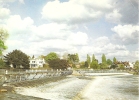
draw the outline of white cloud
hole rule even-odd
[[[0,19],[3,19],[9,17],[10,13],[10,10],[6,8],[0,8]]]
[[[139,26],[135,25],[125,25],[121,26],[123,25],[119,25],[117,26],[113,27],[115,28],[110,29],[116,33],[114,38],[117,40],[118,38],[118,41],[121,41],[126,44],[137,44],[138,43],[139,33]]]
[[[14,16],[10,16],[9,19],[8,18],[3,26],[8,30],[9,34],[16,35],[29,33],[28,30],[29,32],[34,22],[30,17],[25,17],[27,18],[21,19],[22,18],[18,15],[12,15]]]
[[[71,2],[78,4],[82,4],[82,5],[90,8],[90,7],[95,9],[102,10],[108,10],[112,8],[113,8],[112,5],[112,4],[111,0],[104,0],[100,2],[99,0],[71,0]]]
[[[110,41],[108,37],[104,36],[103,36],[101,37],[100,37],[94,40],[94,45],[100,47],[98,46],[103,46],[109,43]]]
[[[19,2],[24,4],[24,0],[0,0],[0,3],[4,3],[11,2],[19,1]]]
[[[120,23],[120,20],[122,16],[119,12],[119,11],[115,9],[116,10],[112,10],[114,11],[110,13],[105,16],[106,18],[106,20],[110,21],[108,22],[116,23]]]
[[[8,29],[10,35],[8,39],[7,44],[9,48],[10,52],[13,49],[19,49],[28,54],[33,54],[33,53],[37,55],[39,54],[48,52],[53,51],[57,52],[60,51],[62,52],[67,51],[76,52],[78,51],[76,46],[86,45],[88,41],[87,42],[88,37],[86,33],[80,32],[73,32],[72,29],[77,26],[72,26],[64,24],[50,23],[37,26],[34,25],[34,21],[29,17],[27,17],[23,19],[18,15],[13,15],[15,16],[10,16],[10,17],[6,22],[4,26]]]
[[[138,57],[134,57],[134,59],[130,58],[132,59],[128,58],[131,54],[131,52],[127,49],[125,45],[117,44],[115,44],[111,43],[110,39],[108,37],[105,36],[97,38],[90,43],[90,45],[80,47],[82,48],[78,50],[80,51],[78,51],[80,56],[81,56],[81,59],[86,59],[86,55],[89,54],[91,57],[94,53],[96,57],[96,59],[98,59],[101,63],[101,58],[102,54],[105,54],[107,59],[108,59],[108,58],[112,60],[114,56],[115,57],[119,60],[126,61],[126,60],[130,60],[132,61],[136,59]]]
[[[136,25],[138,22],[138,0],[114,0],[113,3],[113,12],[108,13],[108,15],[106,12],[106,16],[105,16],[108,21],[113,23],[122,24],[132,24]]]
[[[72,33],[68,30],[71,30],[69,29],[70,27],[65,24],[49,23],[51,24],[44,24],[37,27],[36,28],[34,32],[35,34],[36,32],[36,35],[42,38],[49,39],[53,38],[56,39],[56,38],[65,39],[67,38],[68,34]]]
[[[24,0],[19,0],[20,3],[25,4]]]
[[[112,9],[112,6],[110,0],[104,0],[101,2],[99,2],[95,0],[90,1],[76,0],[72,0],[68,2],[61,2],[58,0],[56,0],[54,1],[49,2],[43,7],[42,12],[42,18],[46,19],[47,20],[55,21],[56,22],[73,23],[78,23],[87,22],[95,20],[99,18],[103,15],[103,11],[107,11],[106,12]]]
[[[13,2],[17,0],[0,0],[0,3],[9,2]]]
[[[23,18],[19,15],[10,15],[10,9],[6,8],[0,8],[0,16],[2,15],[4,19],[0,20],[1,25],[5,26],[8,30],[10,35],[7,44],[9,48],[8,50],[17,49],[21,50],[29,55],[41,55],[41,54],[45,55],[52,51],[56,52],[60,54],[67,52],[68,53],[79,53],[80,59],[82,60],[86,60],[86,54],[91,54],[89,55],[95,54],[97,59],[101,60],[101,56],[104,52],[107,58],[113,58],[114,56],[120,60],[126,60],[131,58],[131,60],[136,59],[138,54],[137,50],[129,51],[124,43],[132,44],[137,42],[139,28],[137,25],[127,24],[128,25],[123,24],[115,26],[111,30],[116,33],[114,37],[116,43],[113,42],[113,40],[106,36],[104,36],[97,38],[94,36],[95,39],[91,39],[90,35],[87,34],[91,32],[92,22],[89,27],[86,23],[102,19],[95,25],[100,25],[104,16],[109,22],[120,23],[124,23],[125,15],[129,15],[128,10],[124,11],[123,9],[127,8],[129,6],[125,5],[124,7],[115,4],[113,3],[117,1],[107,0],[70,0],[66,2],[61,2],[58,0],[53,0],[50,2],[49,0],[43,8],[41,13],[43,19],[49,20],[44,22],[44,23],[37,26],[33,24],[35,20],[29,17]],[[2,0],[2,3],[18,1],[16,0]],[[136,5],[135,8],[130,9],[130,12],[135,11]],[[17,0],[21,3],[24,3],[24,0]],[[123,44],[118,44],[120,40]],[[131,15],[130,18],[134,18]],[[122,1],[117,0],[121,3]],[[109,24],[106,24],[106,28],[107,26]],[[80,29],[83,28],[85,29]]]
[[[74,45],[87,45],[88,40],[87,42],[88,38],[88,37],[86,33],[78,32],[77,33],[73,33],[69,36],[67,40],[69,43],[69,44]]]

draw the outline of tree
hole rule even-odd
[[[0,68],[4,68],[5,66],[5,64],[2,58],[0,58]]]
[[[103,54],[102,57],[102,63],[100,64],[100,68],[105,69],[109,68],[108,67],[105,54]]]
[[[109,66],[105,63],[101,63],[100,66],[101,69],[107,69],[108,67]]]
[[[117,64],[113,64],[109,67],[113,69],[114,69],[118,67],[118,65]]]
[[[93,53],[92,59],[92,63],[95,59],[95,55]]]
[[[19,50],[13,50],[13,52],[8,53],[5,57],[4,55],[4,60],[6,64],[6,65],[10,67],[11,65],[15,68],[29,68],[29,58],[26,54]]]
[[[80,63],[80,68],[85,68],[85,62],[83,61],[81,62]]]
[[[134,69],[139,71],[139,60],[137,60],[134,65]]]
[[[114,64],[115,62],[116,64],[117,60],[114,56],[113,61]]]
[[[1,56],[3,51],[7,49],[8,48],[4,45],[6,44],[4,43],[8,36],[8,32],[5,30],[1,28],[0,29],[0,56]]]
[[[79,62],[79,58],[78,53],[74,54],[76,55],[76,62]]]
[[[112,61],[109,59],[107,59],[107,63],[108,65],[112,65]]]
[[[118,69],[122,70],[126,69],[125,68],[124,64],[118,64]]]
[[[89,55],[87,53],[87,60],[86,60],[88,64],[88,67],[90,67],[90,65],[91,59]]]
[[[95,60],[91,62],[90,67],[94,69],[99,69],[100,67],[97,60]]]
[[[57,59],[50,60],[49,62],[48,62],[50,67],[53,69],[67,69],[69,65],[67,61],[67,60],[57,58]]]
[[[46,62],[50,62],[48,61],[53,60],[58,58],[58,55],[56,53],[52,52],[50,52],[45,58]]]
[[[87,61],[85,61],[85,65],[84,65],[87,69],[89,65]]]
[[[106,57],[104,53],[102,56],[102,63],[106,63]]]
[[[68,62],[72,64],[79,63],[79,58],[77,53],[75,54],[68,54]]]

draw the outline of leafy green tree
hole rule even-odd
[[[124,70],[125,68],[124,64],[118,64],[118,69]]]
[[[87,61],[85,61],[85,65],[84,65],[87,69],[89,65]]]
[[[100,68],[103,69],[107,69],[108,67],[105,54],[102,54],[102,63],[100,64]]]
[[[97,60],[95,60],[91,62],[90,67],[94,69],[99,69],[100,67]]]
[[[80,63],[80,68],[85,68],[85,62],[83,61],[81,62]]]
[[[79,63],[79,58],[77,53],[75,54],[68,54],[68,62],[72,64]]]
[[[139,71],[139,60],[137,60],[134,65],[134,69]]]
[[[105,63],[106,65],[106,57],[104,53],[102,56],[102,63]]]
[[[107,59],[107,63],[108,65],[112,65],[112,61],[109,59]]]
[[[7,49],[8,48],[4,45],[6,44],[4,43],[8,36],[8,33],[5,29],[1,28],[0,29],[0,56],[1,56],[3,51]]]
[[[50,67],[53,69],[67,69],[69,65],[67,61],[67,60],[57,58],[57,59],[50,60],[49,62],[48,62]]]
[[[116,64],[117,60],[114,56],[113,61],[114,64],[115,62]]]
[[[113,64],[109,67],[113,69],[114,69],[118,67],[116,64]]]
[[[0,58],[0,68],[5,68],[5,64],[2,58]]]
[[[28,70],[29,66],[29,58],[26,54],[19,50],[13,50],[13,52],[8,53],[5,57],[4,55],[4,60],[7,66],[10,66],[11,65],[15,68],[27,68]]]
[[[96,61],[94,53],[92,57],[92,63],[95,59]]]
[[[101,69],[108,69],[109,68],[107,64],[105,63],[101,63],[100,66]]]
[[[76,55],[76,62],[79,62],[79,58],[78,53],[74,54]]]
[[[55,52],[51,52],[47,55],[46,56],[45,58],[46,62],[50,62],[48,61],[53,60],[59,58],[57,54]]]
[[[88,67],[90,67],[91,59],[89,55],[87,53],[87,60],[86,60],[88,64]]]

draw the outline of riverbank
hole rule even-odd
[[[31,96],[27,96],[16,93],[16,88],[21,87],[25,87],[29,88],[36,87],[41,85],[46,84],[53,82],[59,81],[60,80],[65,79],[65,76],[60,76],[62,77],[50,77],[38,79],[25,81],[13,83],[9,83],[5,84],[4,85],[0,87],[0,100],[50,100],[48,99],[44,99],[36,97]]]

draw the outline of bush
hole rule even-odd
[[[67,69],[69,66],[68,62],[66,61],[68,60],[65,60],[61,59],[63,60],[59,59],[55,59],[51,60],[48,62],[50,67],[53,69]]]

